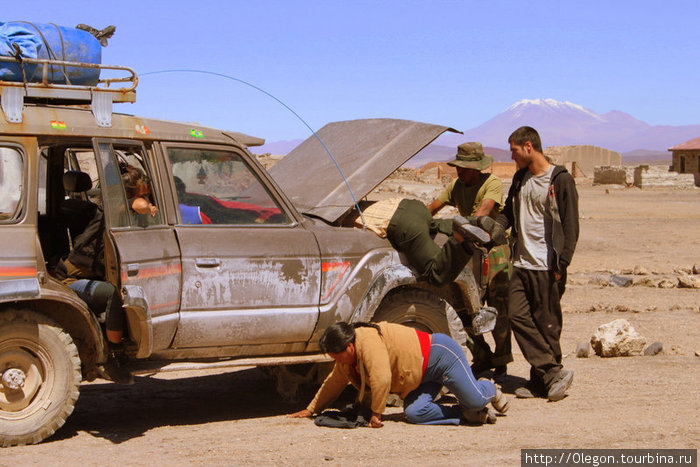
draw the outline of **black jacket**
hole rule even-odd
[[[104,280],[105,275],[104,254],[104,216],[102,210],[97,208],[94,216],[89,222],[85,230],[74,239],[73,247],[66,259],[76,267],[81,270],[81,278]],[[57,266],[56,271],[56,277],[60,280],[66,279],[68,275],[66,266],[62,259]]]
[[[565,167],[556,165],[553,171],[549,192],[547,207],[551,215],[552,225],[547,226],[545,230],[549,235],[546,239],[547,244],[553,249],[554,259],[550,266],[554,271],[563,275],[571,261],[574,253],[579,234],[578,195],[573,177],[568,172]],[[523,179],[529,168],[522,168],[515,173],[504,207],[497,220],[506,228],[511,227],[513,232],[510,238],[517,239],[517,225],[514,221],[519,215],[519,196]]]

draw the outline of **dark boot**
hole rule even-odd
[[[123,385],[134,385],[134,380],[133,376],[128,369],[128,359],[123,344],[117,344],[109,342],[108,345],[108,357],[103,366],[106,374],[115,383]]]

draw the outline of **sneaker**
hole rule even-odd
[[[501,414],[505,414],[509,408],[509,401],[507,397],[503,393],[500,389],[496,388],[496,394],[492,400],[491,399],[491,404],[496,411]]]
[[[528,398],[544,398],[548,395],[544,391],[534,387],[530,382],[526,385],[515,389],[514,393],[517,398],[527,399]]]
[[[494,411],[487,407],[480,409],[468,409],[462,408],[462,414],[466,423],[474,425],[493,424],[497,423],[497,417]]]
[[[479,244],[487,244],[491,239],[488,233],[480,227],[473,225],[465,218],[461,216],[455,216],[453,219],[453,231],[457,232],[467,241]]]
[[[109,352],[107,360],[103,365],[104,371],[109,378],[115,383],[122,385],[134,385],[134,379],[132,373],[127,369],[128,360],[127,356],[122,352]]]
[[[566,396],[566,392],[572,383],[574,374],[573,375],[573,371],[567,370],[561,370],[558,374],[554,381],[549,385],[547,394],[547,398],[551,401],[558,401],[562,399]]]

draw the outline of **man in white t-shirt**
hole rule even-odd
[[[505,228],[512,227],[511,236],[515,239],[512,258],[513,270],[508,291],[508,308],[512,330],[518,344],[530,365],[530,380],[526,386],[516,389],[515,394],[519,397],[547,397],[551,402],[563,399],[573,380],[573,371],[563,369],[560,341],[562,326],[561,296],[564,292],[567,268],[572,259],[579,233],[578,212],[578,196],[573,178],[564,167],[551,164],[544,156],[539,135],[532,127],[520,127],[509,138],[511,154],[519,169],[514,176],[504,208],[497,221]]]

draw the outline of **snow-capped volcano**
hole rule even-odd
[[[577,115],[584,114],[588,114],[591,118],[600,120],[601,116],[594,112],[579,105],[567,101],[561,102],[554,99],[522,99],[511,106],[504,112],[510,113],[515,117],[522,116],[526,116],[528,112],[537,111],[544,112],[559,113],[557,114],[572,112]]]
[[[700,135],[700,125],[674,126],[652,126],[621,111],[613,111],[602,114],[574,103],[547,98],[548,99],[524,99],[517,102],[501,113],[477,127],[467,131],[462,135],[449,135],[449,138],[441,138],[440,144],[458,144],[465,141],[481,141],[483,145],[499,148],[508,148],[507,137],[517,128],[524,125],[532,126],[540,133],[544,147],[558,145],[590,144],[621,152],[626,152],[641,149],[660,151],[665,151],[672,146],[696,137]]]

